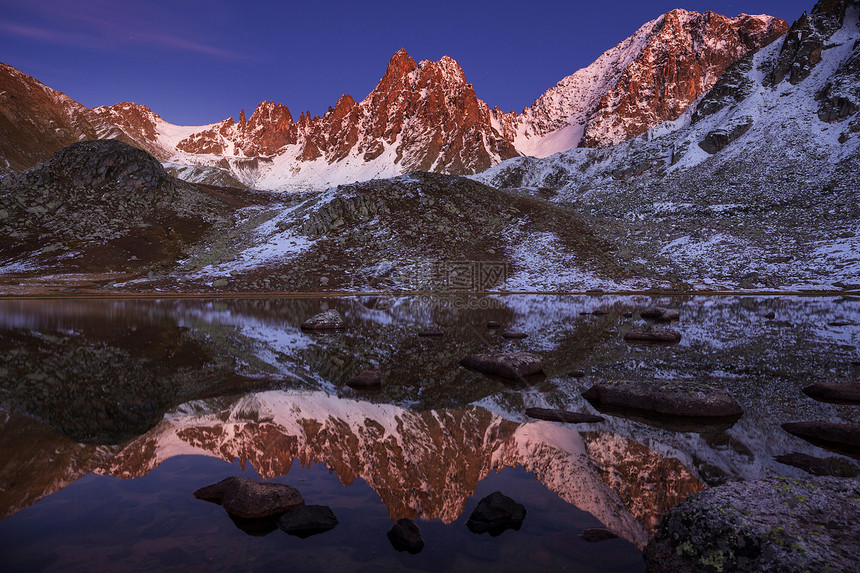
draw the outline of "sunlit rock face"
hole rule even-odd
[[[378,493],[393,519],[418,517],[451,523],[463,513],[467,500],[481,480],[491,472],[520,465],[568,502],[593,514],[612,530],[641,547],[647,542],[649,533],[670,505],[704,486],[676,460],[668,459],[632,441],[611,434],[579,432],[574,428],[546,422],[518,424],[480,408],[415,412],[396,407],[335,398],[322,393],[267,392],[244,397],[223,411],[169,416],[159,426],[129,444],[98,471],[126,479],[146,474],[166,459],[179,454],[203,454],[252,464],[264,479],[288,474],[294,459],[306,466],[322,462],[347,485],[360,477]]]

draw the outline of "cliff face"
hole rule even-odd
[[[607,147],[636,136],[665,121],[677,119],[690,104],[709,90],[732,63],[764,47],[786,33],[788,26],[783,20],[767,16],[741,15],[732,19],[709,11],[703,14],[684,10],[674,10],[646,24],[631,36],[606,52],[591,65],[562,80],[520,114],[493,109],[494,124],[521,152],[538,157],[544,157],[575,147]]]
[[[581,147],[608,147],[640,134],[664,121],[677,119],[689,105],[711,88],[731,64],[769,44],[787,32],[789,26],[783,21],[772,17],[742,15],[735,18],[727,18],[709,11],[703,14],[681,10],[675,10],[668,13],[655,25],[651,39],[635,60],[623,72],[618,82],[601,99],[597,108],[585,126]]]

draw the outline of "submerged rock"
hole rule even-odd
[[[500,492],[496,491],[481,500],[467,521],[468,528],[475,533],[481,533],[488,532],[492,535],[498,535],[508,529],[519,529],[526,515],[526,511],[523,505],[504,495]]]
[[[781,455],[774,458],[777,462],[797,468],[816,476],[855,477],[860,476],[860,468],[853,464],[847,460],[837,457],[823,458],[818,458],[810,455],[797,452]]]
[[[590,543],[605,541],[618,538],[616,534],[610,530],[605,528],[589,528],[583,530],[579,535],[580,538]]]
[[[816,445],[849,453],[856,455],[860,454],[860,423],[807,422],[783,423],[782,428],[789,433]]]
[[[333,528],[339,523],[333,511],[329,507],[320,505],[302,505],[286,513],[279,518],[276,525],[282,530],[290,534],[302,537],[306,537],[327,531]]]
[[[382,375],[382,370],[375,369],[371,370],[365,371],[347,381],[346,385],[355,389],[362,389],[377,388],[381,386],[383,373]]]
[[[643,329],[632,330],[625,334],[624,340],[629,342],[640,343],[663,344],[672,344],[680,342],[682,337],[680,333],[671,330],[647,327]]]
[[[594,423],[603,422],[606,418],[591,414],[574,412],[557,409],[533,408],[529,408],[525,412],[528,417],[549,421],[554,421],[568,423]]]
[[[621,381],[613,382],[599,382],[581,394],[588,400],[597,405],[647,412],[662,415],[695,418],[737,418],[743,415],[743,410],[731,394],[723,390],[694,382],[683,381],[655,380],[644,382]]]
[[[823,401],[854,403],[860,404],[860,381],[852,382],[826,382],[814,384],[803,389],[804,394],[812,398]]]
[[[417,335],[420,337],[440,337],[445,335],[444,331],[440,329],[427,329],[419,331]]]
[[[229,477],[215,484],[197,490],[193,493],[196,498],[218,503],[232,516],[245,519],[257,519],[282,514],[304,504],[301,494],[294,488],[288,485],[268,482],[258,482],[247,478],[235,477]]]
[[[460,361],[461,365],[469,369],[510,379],[519,378],[540,373],[544,366],[544,361],[539,357],[533,354],[525,352],[514,352],[493,355],[485,354],[475,354],[467,356]]]
[[[650,307],[640,312],[640,316],[643,318],[665,322],[669,322],[673,320],[678,320],[680,316],[679,310],[662,307]]]
[[[695,493],[669,511],[651,542],[646,547],[643,555],[648,571],[658,572],[823,571],[854,571],[860,561],[860,545],[857,541],[857,524],[860,520],[860,480],[825,477],[803,479],[777,478],[756,481],[734,482]]]
[[[314,316],[304,322],[300,327],[304,330],[329,330],[346,328],[346,324],[337,310],[333,309],[329,309]]]
[[[516,330],[508,329],[501,332],[501,337],[509,339],[523,339],[527,337],[527,334]]]
[[[425,544],[419,528],[412,520],[403,518],[398,520],[395,524],[387,533],[388,537],[395,549],[399,551],[406,551],[413,554],[419,553],[423,548]]]

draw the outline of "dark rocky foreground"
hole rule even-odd
[[[846,479],[825,477],[809,478],[775,478],[756,481],[731,483],[694,494],[670,510],[653,540],[645,547],[644,556],[649,572],[706,572],[777,571],[784,572],[817,571],[856,571],[860,560],[860,478]]]

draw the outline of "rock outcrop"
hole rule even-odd
[[[860,491],[860,479],[820,478],[777,478],[757,481],[731,483],[694,494],[669,511],[656,535],[644,550],[647,571],[662,572],[688,571],[692,572],[791,571],[854,570],[860,561],[860,546],[857,542],[857,523],[860,518],[860,505],[856,502]]]

